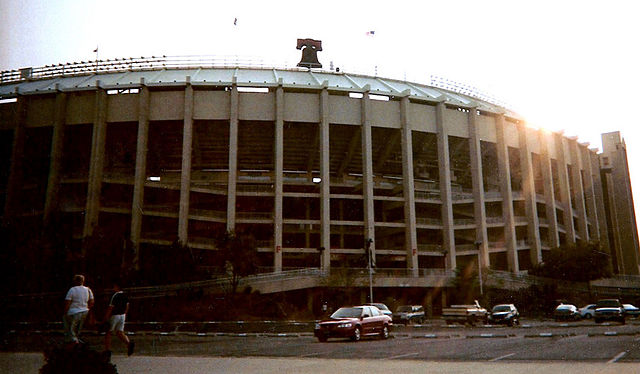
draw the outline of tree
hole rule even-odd
[[[236,294],[240,279],[249,275],[256,273],[258,260],[257,255],[257,247],[255,239],[253,235],[245,233],[237,234],[231,231],[226,231],[216,238],[216,245],[220,262],[224,267],[224,271],[230,278],[231,291],[232,295]]]
[[[592,280],[609,277],[612,273],[611,268],[610,256],[600,248],[599,242],[585,242],[579,241],[575,243],[565,244],[551,250],[545,257],[543,262],[532,269],[531,274],[549,278],[566,280],[580,282],[588,282]]]

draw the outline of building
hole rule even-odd
[[[528,127],[519,114],[470,94],[411,82],[337,72],[302,69],[226,68],[206,64],[170,67],[169,60],[135,59],[125,61],[72,64],[4,72],[0,86],[0,204],[3,222],[21,221],[37,227],[57,216],[70,223],[78,246],[98,228],[107,228],[115,235],[131,238],[138,262],[176,240],[197,250],[214,250],[213,235],[226,230],[250,231],[257,240],[261,265],[275,272],[291,268],[320,267],[327,269],[346,264],[361,267],[367,241],[376,266],[416,273],[445,270],[480,262],[484,267],[518,273],[543,260],[546,252],[561,243],[598,239],[611,254],[617,273],[639,275],[638,240],[624,143],[618,133],[603,134],[603,154],[573,138]]]

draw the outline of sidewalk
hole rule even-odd
[[[205,357],[175,357],[127,356],[115,355],[111,361],[117,366],[118,374],[134,374],[143,373],[166,374],[184,373],[195,374],[237,373],[286,374],[348,373],[361,374],[365,372],[401,372],[405,374],[416,373],[445,374],[476,374],[480,373],[503,374],[521,373],[540,374],[559,372],[566,374],[636,374],[638,369],[638,363],[622,363],[608,364],[602,363],[556,362],[499,363],[481,362],[442,362],[399,360],[339,360],[317,359],[249,358]],[[42,353],[8,353],[0,352],[0,373],[13,373],[36,374],[44,363]]]

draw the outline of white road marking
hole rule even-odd
[[[324,352],[314,352],[316,353],[312,353],[301,355],[298,356],[300,357],[306,357],[317,356],[323,353]]]
[[[613,358],[606,363],[610,364],[608,363],[614,363],[616,362],[625,355],[626,355],[627,351],[622,351],[624,352],[621,352]]]
[[[415,353],[411,353],[400,355],[389,357],[386,359],[390,360],[400,358],[412,356],[416,356],[420,353],[418,352],[413,352]]]
[[[505,355],[489,360],[491,362],[493,362],[501,360],[515,355],[517,353],[512,353]]]

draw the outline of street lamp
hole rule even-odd
[[[479,280],[480,292],[482,296],[483,294],[483,287],[482,272],[481,257],[480,246],[482,245],[482,241],[476,241],[474,244],[478,252],[478,266]]]
[[[367,253],[368,260],[369,280],[369,290],[370,302],[373,303],[373,299],[372,278],[373,271],[372,264],[372,257],[370,248],[373,242],[373,239],[369,238],[366,241],[366,245],[365,249]]]

